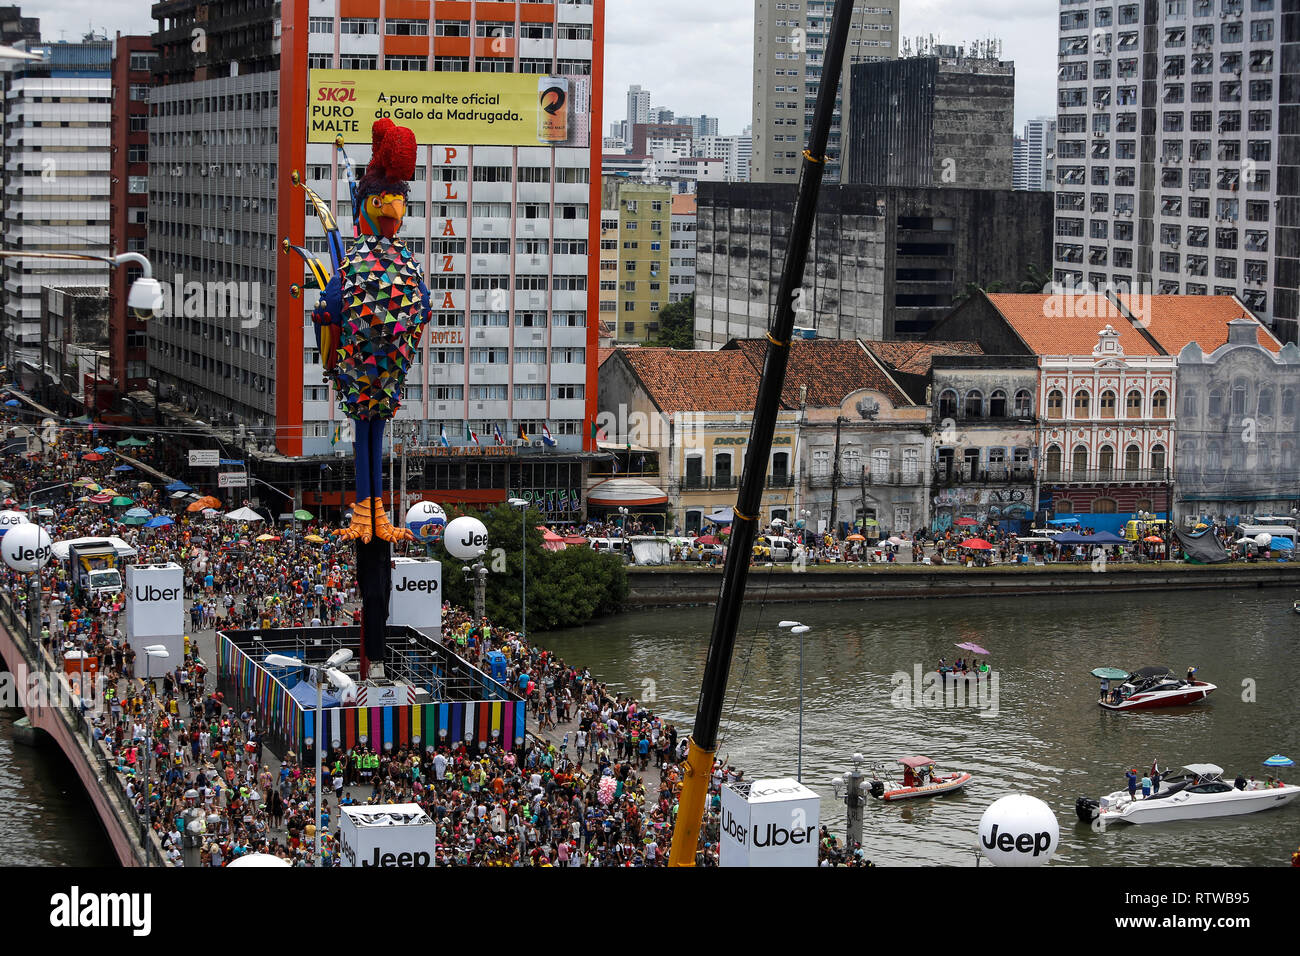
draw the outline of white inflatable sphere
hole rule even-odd
[[[7,566],[16,571],[28,573],[37,571],[46,565],[52,556],[52,540],[49,534],[40,526],[28,523],[10,527],[8,531],[0,541],[0,555]]]
[[[406,527],[420,540],[435,540],[441,536],[442,530],[446,524],[446,516],[444,510],[438,504],[428,501],[419,501],[408,510],[405,520]]]
[[[1271,535],[1267,533],[1260,533],[1254,538],[1255,542],[1259,547],[1264,548],[1270,547],[1272,539]]]
[[[988,807],[982,816],[979,827],[979,849],[996,866],[1025,867],[1042,866],[1049,862],[1059,846],[1059,826],[1057,818],[1048,805],[1038,798],[1021,794],[1014,794],[1000,798]]]
[[[465,560],[476,558],[487,550],[488,544],[487,530],[481,521],[470,516],[461,516],[447,524],[443,536],[444,544],[449,554],[458,559]]]

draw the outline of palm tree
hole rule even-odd
[[[1040,293],[1052,283],[1052,276],[1043,270],[1037,265],[1032,263],[1026,266],[1024,278],[1019,284],[1017,291],[1030,294]]]
[[[995,294],[1004,291],[1006,285],[1000,279],[984,285],[973,281],[967,283],[963,291],[954,296],[953,301],[954,305],[962,303],[973,297],[978,293]]]

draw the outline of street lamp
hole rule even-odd
[[[812,629],[808,626],[796,621],[783,620],[777,625],[782,628],[790,628],[792,634],[797,634],[800,638],[799,691],[799,715],[798,736],[797,781],[802,782],[802,746],[803,724],[804,694],[804,640],[803,635]]]
[[[321,785],[323,734],[323,678],[327,680],[339,691],[343,704],[356,699],[356,685],[352,678],[344,674],[336,668],[352,658],[352,650],[344,648],[337,651],[326,660],[323,665],[311,665],[298,658],[276,653],[268,654],[264,659],[264,664],[271,667],[308,667],[317,690],[317,698],[314,718],[315,728],[315,835],[313,843],[314,865],[320,866],[321,818]]]
[[[522,617],[521,626],[521,638],[526,639],[526,592],[527,582],[526,559],[526,517],[528,502],[521,498],[510,498],[508,503],[512,506],[520,509],[521,521],[522,577],[521,610]]]
[[[470,565],[465,565],[461,568],[467,584],[474,586],[475,618],[480,621],[485,617],[486,581],[488,570],[482,561],[485,550],[480,552],[474,564]]]
[[[847,809],[847,834],[848,848],[851,853],[854,845],[860,845],[862,840],[863,816],[863,808],[868,791],[866,783],[866,775],[860,769],[864,759],[861,753],[855,753],[852,758],[854,766],[852,771],[833,778],[831,782],[835,797],[844,801]]]
[[[150,840],[152,833],[152,814],[150,790],[150,761],[152,749],[152,738],[154,730],[153,710],[154,706],[154,696],[149,664],[152,658],[167,660],[170,653],[164,645],[150,645],[145,647],[145,680],[149,687],[148,701],[149,705],[146,728],[145,745],[144,787],[145,797],[145,865],[149,866],[150,856]]]

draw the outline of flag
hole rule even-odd
[[[518,437],[525,442],[529,442],[530,440],[522,422],[518,424]]]
[[[594,443],[598,440],[598,427],[597,423],[595,419],[593,419],[591,425],[591,439]]]
[[[480,445],[478,436],[471,428],[468,422],[466,422],[465,431],[465,439],[467,442],[471,442],[476,446]]]
[[[341,426],[337,424],[331,436],[330,443],[332,447],[340,440],[341,434]]]
[[[544,423],[541,429],[542,440],[547,447],[553,447],[557,444],[552,437],[548,427]]]
[[[494,424],[493,428],[495,441],[497,445],[502,446],[506,444],[498,426]]]
[[[449,443],[447,435],[446,436],[445,426],[440,427],[440,433],[439,444],[443,447],[448,447]]]

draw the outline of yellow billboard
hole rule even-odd
[[[346,143],[370,143],[372,122],[385,117],[413,131],[419,144],[501,145],[506,146],[589,146],[590,78],[585,76],[558,76],[534,74],[313,69],[309,75],[309,143],[333,143],[340,134]]]

